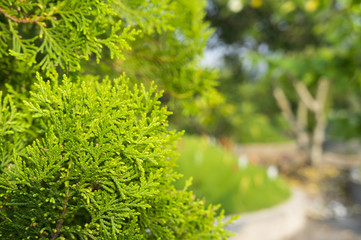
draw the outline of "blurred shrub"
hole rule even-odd
[[[234,125],[238,126],[233,134],[235,135],[235,141],[244,143],[263,142],[280,142],[289,140],[289,139],[281,135],[280,130],[282,127],[284,131],[286,129],[284,120],[280,117],[274,120],[275,123],[271,123],[271,119],[266,115],[256,111],[255,106],[250,102],[243,102],[240,107],[240,111],[242,114],[238,115],[234,121]]]
[[[357,111],[347,110],[343,110],[339,111],[335,111],[330,114],[329,121],[329,125],[327,129],[327,133],[330,139],[345,139],[360,138],[361,126],[361,110]]]
[[[176,128],[181,129],[185,129],[187,133],[194,134],[204,134],[214,136],[218,138],[226,136],[236,142],[246,143],[263,142],[282,142],[289,141],[291,132],[288,124],[281,115],[278,107],[274,102],[272,94],[272,89],[268,83],[259,83],[255,84],[243,84],[239,86],[232,86],[237,90],[230,91],[229,88],[223,89],[219,89],[224,98],[224,102],[217,105],[212,108],[205,109],[200,116],[192,116],[186,119],[176,112],[171,118],[171,124]],[[219,87],[222,87],[222,83]]]
[[[184,184],[184,179],[193,178],[193,184],[191,188],[196,196],[201,198],[205,198],[207,204],[216,204],[220,203],[227,214],[246,212],[252,211],[272,206],[281,202],[288,198],[290,194],[289,186],[283,179],[276,177],[275,178],[269,177],[266,170],[258,166],[247,164],[243,166],[241,161],[237,161],[235,156],[218,145],[213,144],[206,138],[201,138],[193,136],[185,136],[178,146],[179,152],[181,156],[178,162],[179,166],[178,171],[186,176],[183,179],[176,182],[176,187],[180,189]]]

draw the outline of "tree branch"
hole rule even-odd
[[[296,83],[295,84],[295,88],[300,98],[307,107],[308,108],[312,111],[314,111],[314,112],[318,110],[320,106],[319,106],[318,102],[314,100],[314,99],[307,88],[303,82],[298,82]]]
[[[282,89],[278,87],[276,87],[273,93],[277,103],[281,110],[281,112],[283,116],[289,123],[290,124],[293,131],[297,137],[297,142],[298,146],[302,149],[307,148],[309,143],[309,138],[307,133],[305,129],[306,129],[307,119],[307,109],[306,107],[300,99],[299,102],[297,114],[297,118],[295,117],[290,105],[289,101],[286,96]]]
[[[58,222],[57,224],[56,231],[52,237],[51,240],[55,240],[57,238],[61,231],[62,224],[64,220],[65,215],[67,210],[67,206],[68,198],[69,189],[67,189],[65,194],[65,198],[64,202],[63,209],[61,216],[61,217]]]
[[[23,19],[20,19],[16,17],[12,16],[4,10],[5,9],[0,8],[0,13],[1,13],[6,17],[9,19],[10,19],[15,22],[22,23],[36,23],[45,19],[45,17],[37,17],[34,19],[27,18]]]
[[[297,123],[302,126],[307,126],[308,116],[307,108],[303,102],[304,101],[300,100],[298,105],[297,114]]]
[[[308,115],[308,111],[306,106],[305,105],[301,100],[298,101],[297,118],[297,124],[298,128],[297,139],[298,146],[302,149],[307,149],[310,141],[308,134],[306,130],[307,124],[308,118],[307,120]]]
[[[316,101],[321,105],[321,109],[323,108],[326,101],[327,96],[329,88],[329,82],[326,78],[322,78],[319,83],[316,95]]]
[[[297,125],[296,120],[293,113],[289,102],[286,96],[280,87],[276,87],[273,92],[275,98],[277,103],[281,110],[282,114],[287,121],[289,122],[293,129],[297,129]]]

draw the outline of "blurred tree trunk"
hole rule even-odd
[[[309,135],[306,130],[308,119],[308,113],[306,105],[301,101],[300,100],[298,104],[297,115],[297,122],[298,126],[297,126],[300,130],[297,135],[297,143],[300,149],[305,150],[307,150],[309,147],[310,143],[310,139]]]
[[[297,144],[300,149],[305,150],[309,149],[309,143],[310,139],[308,134],[306,130],[307,122],[307,109],[303,102],[299,100],[297,115],[297,117],[295,117],[290,105],[289,101],[281,88],[276,87],[273,93],[278,105],[282,112],[283,117],[287,120],[291,127],[293,132],[296,137]]]
[[[274,89],[274,96],[282,112],[282,114],[289,123],[295,134],[297,139],[297,143],[300,149],[308,151],[310,164],[316,164],[322,161],[323,154],[322,145],[325,139],[325,130],[327,122],[325,112],[325,105],[329,88],[329,81],[323,77],[319,82],[315,98],[313,98],[310,92],[302,81],[294,84],[294,86],[299,97],[297,116],[296,118],[290,106],[290,103],[283,91],[279,86]],[[313,113],[315,120],[315,125],[311,133],[307,133],[307,115],[309,109]],[[308,136],[311,135],[312,139]]]

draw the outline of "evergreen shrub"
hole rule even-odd
[[[158,101],[160,94],[154,94],[154,88],[149,92],[145,91],[144,87],[129,89],[125,77],[112,81],[106,79],[100,82],[92,78],[81,81],[72,82],[66,78],[59,84],[54,80],[46,82],[39,78],[29,100],[25,102],[33,114],[35,121],[41,122],[44,138],[38,139],[28,146],[23,154],[15,153],[2,160],[8,165],[3,167],[0,182],[1,217],[0,232],[1,239],[97,239],[197,239],[220,238],[226,234],[221,225],[214,225],[215,215],[213,206],[204,209],[204,203],[193,198],[191,192],[176,190],[172,184],[179,176],[173,169],[175,165],[174,145],[180,134],[166,130],[168,112]]]
[[[105,78],[101,80],[94,76],[79,74],[82,69],[84,60],[98,62],[104,59],[123,59],[125,50],[130,56],[131,43],[138,37],[143,37],[151,46],[154,39],[163,36],[166,43],[168,36],[181,35],[186,22],[176,22],[175,18],[180,6],[187,1],[149,0],[130,1],[66,0],[62,1],[42,0],[26,1],[0,1],[0,101],[0,239],[150,239],[226,239],[229,233],[223,229],[222,214],[216,214],[217,206],[205,206],[204,201],[195,199],[187,184],[180,190],[176,190],[172,183],[181,176],[173,170],[176,163],[175,142],[182,134],[168,130],[167,118],[170,113],[160,102],[161,92],[152,84],[148,86],[130,84],[125,75],[112,80]],[[202,10],[199,6],[205,6],[203,1],[194,10],[195,15]],[[178,80],[176,85],[189,84],[184,77],[184,82]],[[200,32],[205,26],[199,22],[194,24],[200,26]],[[61,79],[58,73],[66,73]]]

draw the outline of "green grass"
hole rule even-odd
[[[185,136],[178,146],[178,151],[180,154],[178,171],[185,176],[176,182],[176,187],[180,189],[184,187],[185,181],[192,177],[193,183],[190,188],[198,198],[206,198],[206,203],[217,204],[221,204],[227,215],[228,214],[247,212],[269,207],[277,204],[285,200],[290,196],[290,192],[288,184],[281,178],[272,179],[268,177],[266,170],[258,166],[252,165],[245,167],[239,167],[237,159],[234,155],[224,150],[221,146],[210,144],[207,138]]]

